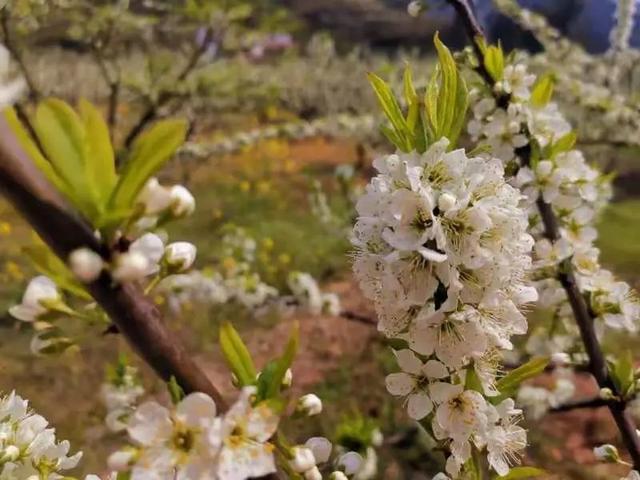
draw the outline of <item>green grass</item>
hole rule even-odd
[[[598,225],[599,237],[597,243],[602,253],[602,263],[617,273],[632,281],[637,282],[640,277],[640,200],[630,200],[613,204],[606,209]]]

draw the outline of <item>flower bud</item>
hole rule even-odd
[[[571,362],[571,358],[569,354],[562,352],[557,352],[552,354],[550,359],[552,364],[555,365],[561,366],[569,364]]]
[[[606,388],[601,388],[599,391],[599,395],[601,399],[608,400],[612,400],[616,397],[615,396],[610,388],[604,387]]]
[[[165,250],[164,257],[171,273],[177,273],[186,271],[192,266],[195,260],[197,251],[195,246],[188,242],[176,242],[168,245]]]
[[[69,255],[69,266],[76,277],[83,282],[89,283],[97,279],[105,264],[99,254],[88,248],[83,247],[75,250]]]
[[[358,472],[362,466],[363,462],[362,456],[358,452],[351,451],[341,456],[338,461],[338,465],[342,467],[346,475],[352,475]]]
[[[616,463],[620,459],[618,451],[616,447],[610,444],[604,444],[593,449],[594,454],[597,460],[601,461],[605,461],[611,463]]]
[[[187,216],[193,213],[195,209],[195,200],[192,194],[186,188],[181,185],[176,185],[171,188],[170,197],[171,195],[171,203],[170,210],[175,217],[180,217]]]
[[[307,416],[312,416],[317,415],[321,413],[323,408],[321,399],[314,394],[308,394],[299,398],[296,408],[296,411]]]
[[[322,475],[317,467],[314,467],[309,470],[305,472],[304,473],[304,479],[307,480],[322,480]]]
[[[139,252],[126,252],[117,256],[115,263],[115,267],[112,272],[114,278],[119,281],[131,281],[138,280],[146,276],[148,272],[150,264],[146,256]]]
[[[341,471],[335,471],[331,473],[329,477],[329,480],[348,480],[348,477]]]
[[[110,469],[116,471],[123,471],[127,469],[134,456],[133,452],[125,450],[121,450],[113,453],[108,457],[107,464]]]
[[[13,445],[8,445],[2,452],[0,456],[0,462],[4,463],[7,462],[12,462],[18,459],[20,455],[20,450],[17,446]]]
[[[315,464],[321,464],[325,463],[329,460],[331,453],[332,449],[332,445],[330,441],[323,437],[313,437],[308,439],[305,443],[305,447],[309,448],[313,453],[315,460]]]
[[[422,2],[419,0],[414,0],[409,3],[407,7],[407,11],[410,16],[416,18],[419,16],[422,11],[423,7]]]
[[[309,448],[296,446],[292,448],[291,452],[293,457],[289,462],[290,467],[297,473],[302,473],[306,472],[310,470],[316,466],[315,458],[313,452]]]
[[[382,446],[384,439],[384,437],[380,429],[376,428],[372,433],[371,438],[371,444],[376,447],[378,447]]]
[[[282,387],[286,389],[286,388],[290,388],[292,384],[293,378],[292,370],[290,369],[291,368],[287,369],[282,380]]]

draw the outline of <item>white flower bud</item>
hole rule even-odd
[[[291,387],[293,379],[293,376],[291,368],[287,369],[282,380],[282,386],[283,388],[287,388]]]
[[[130,463],[134,456],[133,452],[129,451],[121,450],[113,453],[108,457],[107,464],[110,469],[116,471],[123,471],[128,468]]]
[[[552,354],[550,359],[552,364],[555,365],[561,366],[569,364],[571,362],[571,358],[569,354],[562,352],[557,352],[553,354]]]
[[[341,471],[335,471],[331,473],[329,477],[329,480],[348,480],[348,477]]]
[[[309,470],[305,472],[304,473],[304,479],[307,480],[322,480],[322,475],[317,467],[314,467]]]
[[[407,7],[407,11],[410,16],[415,18],[419,16],[422,11],[423,7],[422,2],[419,0],[414,0],[409,3]]]
[[[321,399],[315,394],[308,394],[299,398],[296,408],[296,411],[303,414],[307,416],[312,416],[320,414],[322,411],[323,407]]]
[[[456,197],[449,193],[442,193],[438,199],[438,207],[442,212],[446,212],[450,210],[455,206],[456,202]]]
[[[126,252],[117,256],[115,263],[115,267],[112,272],[114,278],[119,281],[131,281],[138,280],[146,276],[149,271],[150,263],[146,256],[139,252]]]
[[[358,452],[351,451],[341,456],[338,461],[338,465],[342,467],[346,475],[352,475],[358,472],[362,466],[363,462],[362,456]]]
[[[296,446],[292,448],[292,452],[293,458],[289,462],[290,467],[297,473],[302,473],[306,472],[310,470],[316,466],[315,458],[313,452],[309,448]]]
[[[332,449],[332,445],[330,441],[323,437],[310,437],[305,443],[305,447],[309,448],[313,453],[315,460],[316,464],[321,464],[325,463],[329,460],[331,453]]]
[[[193,264],[195,260],[197,251],[195,246],[188,242],[176,242],[168,245],[165,250],[164,258],[172,273],[182,272],[188,270]]]
[[[601,461],[605,461],[611,463],[615,463],[620,459],[618,451],[616,447],[610,444],[604,444],[594,448],[593,451],[595,456],[597,460]]]
[[[88,248],[83,247],[75,250],[69,255],[69,265],[71,270],[78,279],[85,283],[89,283],[97,279],[105,264],[99,254]]]
[[[4,463],[7,462],[12,462],[18,459],[20,455],[20,450],[17,446],[13,445],[9,445],[2,451],[2,455],[0,455],[0,462]]]
[[[171,207],[170,207],[172,214],[176,217],[180,217],[187,216],[193,213],[195,209],[195,200],[192,194],[186,188],[181,185],[176,185],[171,188],[170,197],[171,195]]]
[[[615,398],[615,396],[610,388],[604,387],[599,390],[599,397],[605,400],[611,400]]]
[[[170,189],[161,185],[155,177],[148,180],[138,197],[138,203],[143,206],[145,215],[156,215],[166,210],[172,202],[171,193]]]
[[[371,444],[376,447],[380,447],[383,443],[384,439],[384,437],[381,431],[380,430],[376,428],[372,433],[371,440]]]

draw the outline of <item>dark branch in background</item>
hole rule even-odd
[[[554,407],[549,410],[550,413],[561,413],[571,411],[578,409],[583,409],[598,408],[611,405],[620,402],[615,400],[609,400],[599,397],[589,398],[581,399],[573,401]]]
[[[93,46],[92,51],[94,57],[104,79],[109,89],[109,96],[107,114],[107,122],[112,139],[112,142],[117,121],[117,109],[119,100],[120,84],[119,74],[116,72],[115,77],[109,72],[109,68],[100,48]]]
[[[186,392],[202,392],[211,396],[223,410],[226,404],[219,391],[189,356],[186,350],[164,324],[158,309],[136,284],[128,283],[117,285],[106,271],[94,282],[86,286],[88,291],[109,316],[118,329],[137,352],[156,372],[163,380],[168,381],[173,375]],[[0,118],[0,190],[54,252],[65,262],[71,252],[80,247],[89,247],[108,260],[110,252],[107,247],[98,241],[90,225],[71,211],[60,195],[48,182],[20,146],[5,120]]]
[[[178,92],[168,91],[161,91],[156,101],[151,103],[143,113],[138,121],[132,128],[126,136],[124,141],[124,145],[126,149],[130,148],[135,140],[145,128],[149,124],[156,119],[161,108],[165,106],[170,101],[179,96]],[[215,35],[213,27],[209,27],[204,38],[203,42],[195,47],[187,63],[174,80],[176,84],[184,81],[195,68],[203,55],[207,50],[209,43],[215,39],[222,38],[223,32]]]
[[[610,388],[615,397],[622,398],[609,373],[605,358],[596,335],[594,325],[594,317],[577,285],[575,274],[570,261],[565,261],[559,268],[558,278],[567,294],[586,352],[589,358],[589,370],[596,380],[600,388]],[[607,404],[621,435],[623,442],[631,457],[636,470],[640,470],[640,438],[636,432],[636,427],[631,417],[626,410],[626,401],[621,401]],[[470,0],[448,0],[460,16],[473,44],[481,66],[480,70],[484,71],[482,52],[478,44],[478,37],[483,39],[484,35],[470,4]],[[546,237],[553,242],[557,241],[560,237],[558,221],[551,205],[539,197],[536,203],[542,219]],[[529,166],[531,158],[531,150],[529,145],[515,151],[523,164]],[[494,82],[491,78],[481,74],[493,93]],[[527,135],[531,139],[529,132],[525,131]],[[497,102],[503,97],[496,98]],[[498,102],[500,106],[505,107]]]

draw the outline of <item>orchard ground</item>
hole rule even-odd
[[[169,237],[191,241],[198,246],[198,266],[220,267],[219,242],[222,230],[230,223],[245,228],[258,242],[258,270],[265,281],[283,289],[287,272],[297,270],[309,272],[320,280],[323,288],[339,294],[345,309],[372,316],[372,309],[359,292],[350,274],[349,244],[344,228],[324,225],[311,213],[308,198],[313,180],[319,180],[325,188],[333,210],[348,225],[352,209],[348,200],[339,193],[333,169],[343,163],[355,165],[359,160],[356,145],[342,141],[318,138],[299,142],[270,141],[248,151],[228,157],[171,164],[162,177],[186,183],[197,199],[198,207],[194,216],[176,224]],[[312,389],[325,401],[326,413],[316,422],[290,426],[294,437],[305,438],[304,428],[330,437],[342,411],[353,409],[376,418],[384,432],[390,432],[380,452],[383,459],[379,479],[424,478],[412,476],[417,472],[434,470],[436,463],[424,442],[414,440],[418,433],[401,412],[400,403],[385,393],[384,375],[394,366],[388,350],[372,326],[339,317],[312,316],[303,314],[282,318],[271,316],[256,319],[238,306],[208,307],[193,305],[179,318],[169,318],[172,328],[179,334],[208,373],[232,397],[232,386],[216,344],[218,325],[223,319],[232,320],[243,335],[260,365],[282,347],[295,320],[301,323],[301,347],[295,364],[293,393],[304,393]],[[135,359],[121,338],[88,328],[81,349],[73,349],[58,357],[35,357],[28,351],[32,330],[3,314],[0,323],[0,390],[16,389],[57,427],[60,438],[69,438],[74,448],[85,451],[82,472],[101,472],[107,455],[119,445],[119,437],[108,433],[103,422],[104,411],[96,395],[103,379],[105,362],[113,361],[122,350]],[[595,464],[591,448],[602,443],[615,443],[616,431],[605,409],[550,415],[529,430],[532,446],[527,463],[561,473],[546,478],[591,480],[610,478],[616,474],[608,465]],[[599,226],[603,263],[640,288],[640,190],[613,205],[603,216]],[[0,204],[0,313],[18,301],[26,282],[35,273],[19,250],[34,240],[33,235],[4,202]],[[165,396],[163,385],[151,375],[144,375],[150,395]],[[595,385],[587,377],[580,379],[578,397],[595,393]]]

